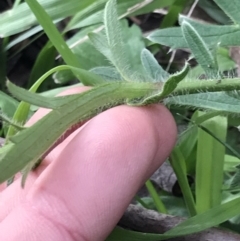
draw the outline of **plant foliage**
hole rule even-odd
[[[223,46],[240,45],[240,20],[238,12],[240,8],[240,0],[235,0],[228,3],[224,0],[215,0],[215,2],[224,13],[232,21],[232,25],[222,25],[204,24],[183,16],[178,17],[180,26],[153,31],[146,39],[152,43],[169,46],[171,49],[188,48],[198,64],[204,78],[192,78],[193,70],[187,61],[181,70],[175,73],[169,73],[160,65],[150,50],[146,48],[139,27],[129,27],[123,17],[151,11],[155,8],[154,2],[148,3],[140,8],[137,0],[82,1],[42,0],[27,0],[15,8],[0,15],[0,36],[5,37],[25,30],[38,22],[41,26],[30,30],[21,37],[22,40],[43,29],[49,40],[38,57],[31,74],[33,85],[27,90],[7,81],[8,92],[21,101],[20,103],[0,91],[0,106],[2,110],[1,118],[11,126],[7,128],[6,143],[0,150],[0,183],[7,181],[20,171],[23,173],[22,186],[24,186],[28,174],[39,160],[44,158],[51,149],[62,141],[60,137],[73,125],[82,124],[103,111],[122,104],[137,106],[149,105],[153,103],[162,103],[170,108],[174,106],[196,110],[192,116],[188,128],[180,134],[178,142],[169,158],[179,183],[189,216],[187,220],[164,234],[147,234],[116,228],[107,240],[162,240],[201,231],[220,224],[240,214],[240,199],[238,194],[234,195],[229,191],[238,189],[240,154],[228,143],[227,137],[230,118],[239,123],[240,106],[239,101],[240,79],[226,76],[219,55]],[[36,93],[41,84],[53,73],[56,82],[66,83],[75,76],[82,85],[92,86],[92,89],[80,94],[58,97]],[[32,105],[53,110],[31,127],[23,128],[20,125],[25,123],[31,114]],[[74,15],[62,34],[57,30],[55,23],[68,16]],[[163,202],[159,200],[150,182],[146,183],[159,210],[167,211]],[[84,32],[80,31],[66,42],[63,37],[66,32],[81,27],[85,27]],[[65,64],[53,68],[56,49]],[[194,187],[190,186],[187,177],[190,174],[195,176]],[[176,1],[154,1],[165,7]],[[50,62],[41,69],[42,63],[46,62],[48,57]],[[172,6],[172,9],[182,9],[182,6]],[[223,184],[228,184],[228,188],[223,190]],[[228,200],[224,202],[223,195],[228,196]],[[9,43],[11,48],[16,43]],[[87,65],[84,58],[90,61]],[[86,57],[88,51],[92,55]],[[128,9],[135,6],[132,11]],[[17,25],[19,19],[23,20]],[[228,176],[226,182],[224,176]]]

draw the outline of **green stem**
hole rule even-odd
[[[174,95],[179,95],[192,94],[202,92],[212,92],[225,91],[240,90],[240,79],[238,78],[233,78],[235,79],[209,80],[202,80],[188,81],[190,82],[184,81],[179,83],[177,87],[172,93]]]
[[[153,199],[155,205],[159,213],[163,213],[167,214],[167,209],[166,209],[157,192],[150,180],[148,180],[145,184],[150,194]]]
[[[135,200],[143,206],[144,208],[149,209],[149,206],[141,199],[143,198],[141,198],[137,195],[135,195]]]

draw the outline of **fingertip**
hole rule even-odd
[[[170,112],[163,105],[153,105],[144,107],[137,107],[121,106],[113,108],[100,114],[89,122],[69,143],[55,162],[50,165],[46,171],[42,174],[37,182],[34,191],[27,197],[47,215],[51,215],[50,210],[54,199],[54,208],[58,210],[60,204],[61,210],[65,207],[60,203],[64,203],[71,214],[80,221],[84,221],[81,226],[83,234],[91,240],[95,240],[97,236],[104,238],[113,228],[119,219],[137,191],[143,183],[167,158],[176,140],[176,125]],[[67,221],[67,225],[71,226],[75,225],[71,221]],[[50,209],[43,211],[43,207],[49,206]],[[49,204],[43,206],[41,200]],[[67,217],[61,217],[66,221]],[[93,232],[92,226],[96,227]]]

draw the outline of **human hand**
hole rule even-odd
[[[102,113],[92,119],[76,131],[50,153],[36,170],[29,174],[24,190],[20,186],[20,175],[8,189],[1,185],[0,202],[0,240],[9,241],[43,241],[100,241],[105,239],[117,223],[137,191],[151,175],[166,159],[174,146],[177,132],[175,123],[169,111],[163,105],[152,105],[147,107],[137,107],[121,106],[113,108]],[[41,109],[31,118],[28,124],[32,124],[46,114],[49,110]],[[87,87],[80,87],[68,90],[63,94],[71,94],[82,91]]]

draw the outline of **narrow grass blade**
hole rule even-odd
[[[189,0],[177,0],[171,5],[170,6],[168,12],[163,19],[160,26],[161,29],[174,26],[178,19],[179,14],[184,10],[185,6],[188,1]]]
[[[36,24],[36,19],[33,14],[31,10],[28,6],[26,2],[20,4],[16,7],[0,14],[0,36],[5,37],[19,33],[28,29]],[[81,0],[83,1],[75,0],[39,0],[38,2],[43,6],[46,11],[51,17],[54,20],[67,17],[75,14],[80,11],[82,11],[89,6],[96,0]]]
[[[45,32],[49,38],[52,43],[61,55],[64,60],[68,65],[76,67],[80,67],[78,61],[76,57],[69,48],[68,46],[52,21],[50,17],[46,12],[42,6],[35,0],[26,0],[27,3],[37,19],[42,26]]]
[[[66,70],[71,70],[78,74],[78,75],[83,83],[91,85],[97,84],[105,82],[105,80],[101,79],[101,77],[89,72],[88,71],[75,68],[65,65],[62,66],[59,66],[52,69],[46,73],[34,83],[34,84],[29,90],[30,92],[27,91],[19,88],[18,90],[16,86],[15,86],[9,82],[9,86],[14,90],[14,88],[16,89],[14,93],[17,95],[15,96],[20,98],[19,99],[27,100],[29,103],[24,102],[22,101],[19,105],[13,117],[13,121],[23,124],[25,123],[29,115],[30,107],[30,103],[34,100],[38,101],[34,104],[41,106],[42,107],[50,108],[54,108],[57,106],[52,106],[45,100],[40,96],[36,96],[39,98],[34,98],[32,99],[30,91],[31,92],[36,92],[41,84],[43,83],[46,78],[57,71]],[[12,127],[10,126],[7,133],[6,138],[8,141],[8,138],[16,134],[16,130]],[[28,95],[30,95],[29,99],[25,99],[24,97],[28,98]]]
[[[224,162],[225,151],[225,147],[211,136],[203,130],[199,130],[198,133],[197,159],[196,168],[196,200],[197,210],[199,214],[221,203],[221,192],[223,180]],[[218,116],[210,119],[206,121],[202,124],[205,128],[210,129],[213,134],[225,142],[227,130],[227,121],[226,117],[222,117]]]
[[[196,210],[195,203],[191,190],[191,189],[188,182],[186,168],[186,164],[183,156],[179,148],[180,147],[175,147],[171,154],[170,158],[170,162],[173,168],[182,191],[184,199],[185,202],[190,215],[190,216],[194,216],[197,214]]]
[[[18,124],[13,122],[10,118],[5,115],[0,111],[0,120],[1,120],[11,126],[15,128],[17,131],[25,129],[24,127]]]
[[[108,236],[107,241],[154,241],[164,240],[175,237],[179,237],[181,236],[199,232],[204,230],[218,225],[226,221],[240,213],[240,198],[235,198],[235,199],[226,203],[222,204],[203,213],[190,218],[163,234],[154,234],[144,233],[127,230],[120,228],[115,228],[113,232]]]
[[[158,194],[151,181],[149,179],[145,184],[147,188],[149,193],[151,196],[156,207],[158,211],[158,212],[167,214],[167,210],[160,198]]]
[[[72,95],[68,96],[60,97],[44,97],[40,95],[32,93],[33,92],[34,92],[45,79],[54,72],[68,69],[72,70],[75,72],[77,72],[84,77],[91,79],[91,81],[96,80],[97,83],[105,83],[106,81],[101,79],[101,77],[97,76],[96,75],[85,70],[75,68],[65,65],[61,66],[58,66],[54,68],[49,71],[38,80],[32,88],[28,91],[15,85],[9,81],[8,80],[7,85],[9,90],[15,97],[28,103],[30,103],[40,107],[43,107],[52,109],[56,109],[66,104],[70,101],[76,97]],[[28,106],[30,109],[30,104],[29,106]]]
[[[37,58],[31,71],[31,72],[28,83],[28,88],[32,88],[30,87],[43,75],[52,68],[54,67],[55,62],[56,50],[55,48],[49,40],[41,50],[37,57]]]

